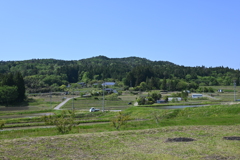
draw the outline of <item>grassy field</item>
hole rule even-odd
[[[1,159],[77,159],[81,157],[80,159],[240,159],[240,141],[235,141],[225,140],[224,137],[240,136],[240,105],[215,105],[195,108],[191,108],[168,110],[161,110],[152,108],[138,107],[130,107],[123,112],[131,115],[131,121],[117,131],[110,123],[81,123],[77,126],[67,135],[60,135],[55,128],[44,128],[15,130],[0,132],[0,137]],[[103,113],[97,112],[95,113],[89,113],[84,116],[93,119],[99,119],[113,116],[118,113],[109,112]],[[189,142],[168,142],[168,138],[190,138],[194,140]],[[159,123],[156,123],[156,118],[152,115],[156,113],[159,117]]]
[[[132,105],[129,105],[130,101],[132,104],[136,101],[137,95],[125,94],[124,95],[118,96],[118,100],[109,100],[106,96],[105,99],[104,103],[103,101],[103,97],[101,96],[96,96],[88,98],[75,98],[75,99],[68,102],[63,108],[64,109],[71,109],[74,107],[75,110],[83,110],[87,111],[92,107],[98,108],[99,109],[103,109],[103,105],[105,110],[120,110],[128,108],[128,107]]]
[[[236,95],[236,99],[240,99],[240,86],[236,86],[235,94],[234,91],[234,87],[232,86],[210,86],[217,92],[213,95],[215,95],[215,97],[221,99],[223,101],[234,101],[234,94]],[[225,92],[221,93],[217,93],[218,88],[219,89],[221,89]]]
[[[224,140],[223,137],[228,136],[239,136],[240,129],[239,125],[229,125],[227,126],[186,126],[164,127],[152,129],[125,131],[102,132],[88,133],[82,133],[65,135],[31,138],[25,136],[24,138],[16,139],[9,139],[1,140],[1,146],[0,144],[1,152],[0,159],[78,159],[117,159],[121,160],[130,159],[138,159],[142,160],[163,159],[175,160],[180,159],[240,159],[240,142],[236,141]],[[191,138],[195,141],[185,142],[168,142],[168,138],[180,138],[178,137]]]
[[[240,137],[240,104],[229,105],[234,92],[229,91],[229,88],[224,88],[230,92],[209,94],[210,98],[199,100],[190,99],[186,102],[169,103],[169,105],[204,104],[217,104],[217,105],[179,109],[174,109],[162,110],[160,105],[154,107],[140,107],[127,104],[136,100],[137,95],[126,94],[120,95],[121,100],[115,101],[105,100],[105,110],[121,109],[124,114],[130,115],[130,120],[118,130],[113,127],[111,121],[112,117],[118,114],[117,112],[100,112],[88,113],[89,107],[102,108],[102,101],[100,96],[99,100],[92,98],[77,98],[68,102],[62,109],[72,109],[73,105],[76,110],[75,126],[69,134],[63,135],[57,132],[55,126],[46,126],[42,121],[40,116],[32,118],[21,118],[13,117],[20,115],[41,114],[47,112],[61,112],[52,110],[53,107],[62,101],[61,96],[52,97],[50,102],[48,96],[36,96],[28,103],[28,109],[13,109],[19,107],[13,106],[8,110],[1,110],[0,114],[0,118],[6,116],[12,116],[12,118],[4,119],[7,128],[16,127],[23,127],[19,130],[0,131],[0,159],[6,160],[9,159],[106,159],[117,159],[121,160],[130,159],[170,159],[240,159],[240,140],[227,140],[223,137]],[[182,139],[192,139],[193,141],[172,142],[173,138]],[[51,128],[37,128],[40,126]],[[219,105],[226,103],[225,105]]]

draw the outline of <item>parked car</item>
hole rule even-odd
[[[100,111],[100,109],[96,109],[93,107],[91,107],[89,111],[90,112],[95,112]]]

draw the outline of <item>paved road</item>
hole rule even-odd
[[[60,110],[60,108],[70,100],[73,98],[76,98],[80,96],[78,96],[76,97],[68,98],[66,99],[54,108],[56,110]]]

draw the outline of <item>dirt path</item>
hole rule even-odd
[[[64,105],[70,100],[74,98],[78,98],[79,96],[75,97],[69,98],[66,99],[54,108],[56,110],[60,110],[60,108]]]

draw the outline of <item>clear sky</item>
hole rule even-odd
[[[240,0],[136,0],[0,0],[0,60],[6,61],[11,60],[26,60],[36,58],[50,58],[66,60],[77,60],[102,55],[112,58],[120,58],[134,56],[145,58],[155,61],[169,61],[178,65],[191,66],[200,66],[213,67],[222,66],[236,69],[240,69]]]

